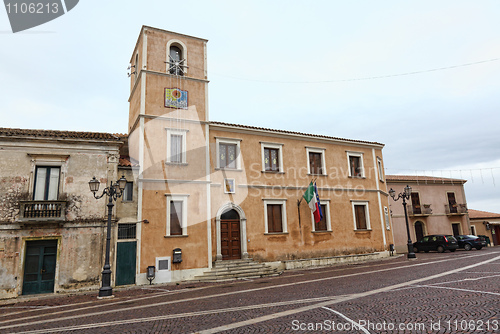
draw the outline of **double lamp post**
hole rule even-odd
[[[107,208],[108,206],[107,227],[105,258],[105,262],[102,273],[102,285],[99,291],[99,297],[111,297],[113,293],[111,285],[110,252],[111,229],[112,211],[114,205],[113,201],[116,201],[120,197],[121,197],[125,188],[127,181],[123,175],[119,180],[114,183],[112,181],[109,186],[103,189],[102,195],[95,195],[99,190],[100,182],[94,177],[89,183],[89,187],[95,198],[99,199],[106,195],[108,196],[108,201]]]
[[[408,185],[404,188],[404,192],[398,194],[398,196],[396,199],[396,191],[391,188],[389,191],[390,196],[392,197],[395,202],[401,198],[402,198],[404,210],[406,225],[407,232],[408,242],[407,246],[408,250],[407,258],[416,258],[416,256],[413,249],[413,244],[411,240],[409,226],[407,210],[406,205],[406,200],[411,198],[411,192],[412,188]]]

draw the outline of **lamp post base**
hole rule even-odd
[[[112,297],[113,295],[113,291],[111,287],[101,287],[99,291],[98,297],[102,297],[100,298],[107,297]]]
[[[416,254],[414,252],[413,247],[413,243],[412,245],[411,240],[409,240],[407,247],[408,248],[408,252],[407,257],[408,259],[412,259],[416,258]]]

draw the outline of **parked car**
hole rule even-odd
[[[476,248],[478,250],[482,249],[482,247],[486,247],[487,245],[485,237],[481,237],[473,235],[459,235],[455,237],[457,239],[458,245],[459,248],[463,248],[469,252],[472,248]]]
[[[413,244],[413,248],[415,253],[422,251],[428,252],[432,250],[437,252],[442,253],[446,250],[453,252],[458,248],[458,243],[456,239],[451,235],[428,235]]]

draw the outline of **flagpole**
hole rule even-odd
[[[297,200],[298,218],[299,227],[299,231],[302,238],[301,218],[300,213],[300,206],[302,199],[303,201],[303,196],[301,196],[300,200]],[[317,178],[313,178],[310,182],[310,183],[314,183],[315,182]]]

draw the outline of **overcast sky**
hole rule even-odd
[[[388,174],[420,174],[467,179],[466,192],[469,208],[500,213],[500,19],[500,1],[426,1],[294,1],[211,1],[207,0],[191,1],[106,1],[84,0],[65,15],[45,24],[13,35],[5,10],[0,10],[0,55],[1,127],[92,131],[125,133],[127,129],[129,85],[127,69],[141,26],[146,25],[208,39],[208,63],[210,120],[312,133],[384,143],[384,163]]]

